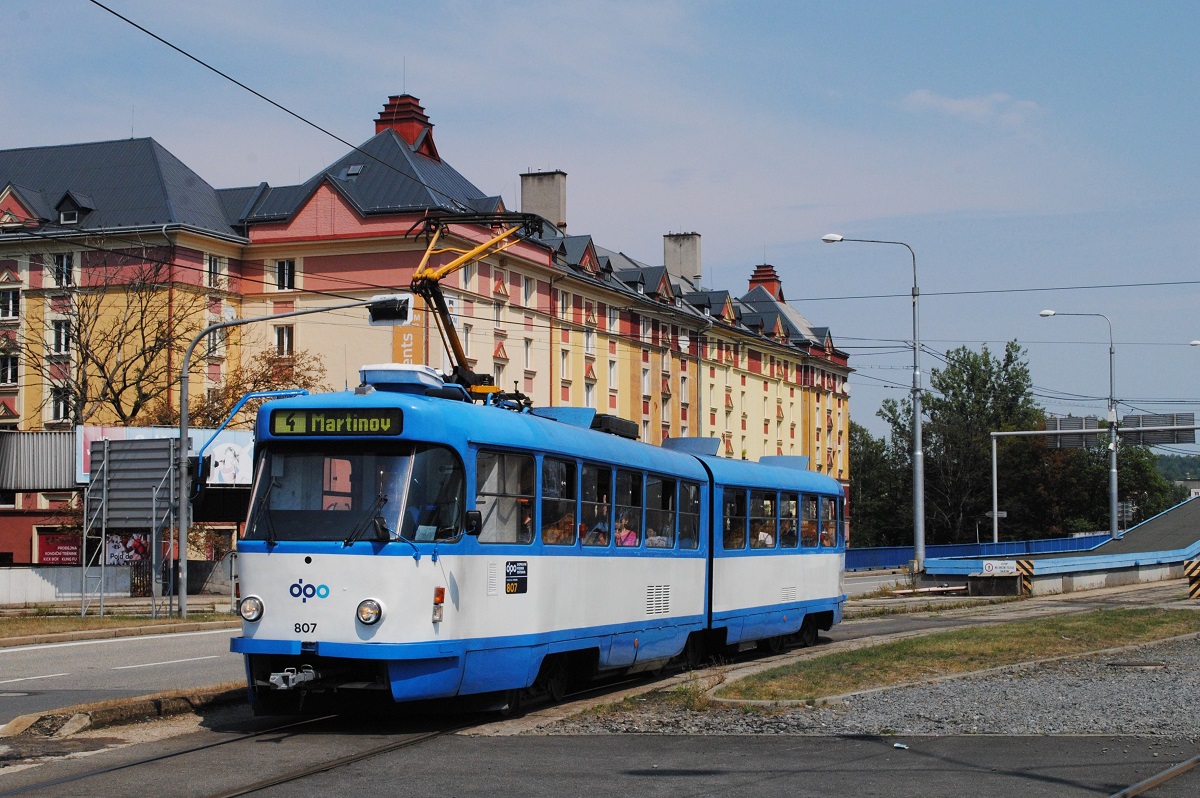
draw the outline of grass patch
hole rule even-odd
[[[0,638],[9,638],[69,632],[123,628],[158,626],[182,623],[199,623],[230,620],[235,617],[227,613],[190,613],[185,620],[177,617],[157,618],[107,614],[103,616],[60,616],[40,615],[7,617],[0,619]]]
[[[1154,641],[1200,631],[1200,612],[1188,610],[1124,609],[1095,611],[944,632],[806,660],[739,680],[719,690],[718,697],[755,700],[806,700],[938,677],[964,673],[1051,657],[1077,655],[1103,649]]]

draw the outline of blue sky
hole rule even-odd
[[[650,264],[661,264],[664,232],[701,232],[706,285],[742,293],[755,263],[770,262],[783,278],[786,298],[852,354],[852,416],[878,436],[885,430],[873,413],[884,398],[902,398],[911,384],[911,260],[902,247],[819,243],[823,234],[906,241],[917,253],[922,343],[936,354],[964,345],[998,351],[1012,338],[1024,345],[1041,401],[1053,413],[1104,414],[1108,390],[1108,326],[1099,318],[1038,318],[1040,309],[1108,315],[1116,344],[1116,394],[1125,413],[1197,411],[1200,326],[1195,248],[1200,236],[1196,139],[1200,67],[1194,45],[1200,6],[1193,3],[1035,2],[627,2],[236,2],[174,3],[110,0],[113,9],[353,144],[367,139],[387,95],[408,92],[420,98],[433,121],[440,154],[483,190],[519,207],[518,174],[531,168],[568,172],[568,229]],[[0,94],[0,146],[9,148],[146,136],[155,138],[215,186],[296,183],[339,157],[347,148],[205,69],[85,0],[9,0],[0,42],[6,55],[5,88]],[[921,361],[926,373],[940,363],[932,353]]]

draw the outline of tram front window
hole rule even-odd
[[[245,538],[273,541],[395,540],[430,541],[457,538],[461,533],[464,502],[464,471],[455,453],[444,447],[408,444],[383,451],[366,450],[360,446],[315,450],[299,447],[275,447],[265,453],[258,472]]]

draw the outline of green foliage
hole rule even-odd
[[[927,545],[970,542],[991,537],[991,522],[985,515],[991,508],[992,432],[1044,429],[1045,414],[1033,399],[1029,371],[1021,346],[1010,341],[998,358],[985,345],[979,353],[964,347],[947,352],[944,367],[930,371],[929,389],[923,396],[925,421],[923,427],[926,541]],[[1000,523],[1001,539],[1052,537],[1109,529],[1109,455],[1106,441],[1091,450],[1048,449],[1044,437],[1010,437],[996,439],[999,506],[1008,516]],[[852,543],[863,546],[911,545],[912,491],[912,402],[887,400],[878,413],[891,427],[890,441],[875,440],[864,430],[852,425],[850,438]],[[1118,452],[1119,499],[1135,503],[1133,524],[1163,511],[1185,499],[1187,491],[1162,477],[1153,454],[1146,447],[1123,445]]]

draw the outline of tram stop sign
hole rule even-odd
[[[372,298],[368,306],[370,326],[397,326],[410,324],[412,315],[412,294],[393,294],[391,295],[378,295]]]

